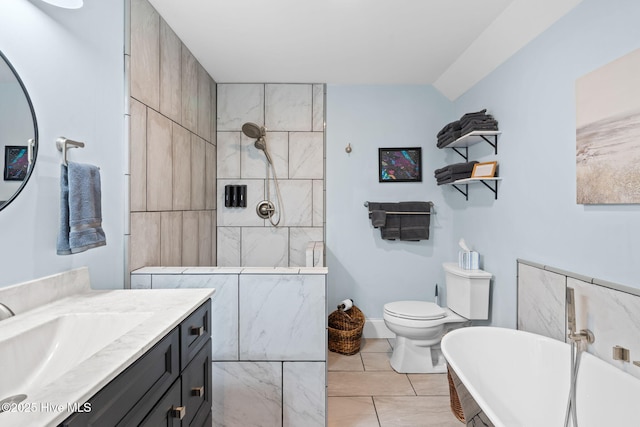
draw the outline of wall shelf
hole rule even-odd
[[[465,199],[468,200],[468,192],[469,184],[482,183],[486,187],[493,192],[496,200],[497,200],[498,196],[498,183],[501,179],[501,177],[494,177],[490,178],[469,178],[457,180],[453,182],[444,185],[451,185],[458,191],[465,196]],[[464,186],[464,190],[460,187]],[[494,185],[490,185],[491,182]]]
[[[498,150],[498,136],[502,131],[473,131],[464,135],[447,145],[441,148],[450,148],[452,149],[466,160],[468,162],[468,147],[482,142],[486,142],[494,148],[494,152],[497,156]],[[464,149],[464,153],[459,150]]]

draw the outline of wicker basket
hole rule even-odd
[[[328,347],[330,351],[346,355],[352,355],[358,353],[360,348],[362,333],[365,321],[364,315],[359,308],[354,305],[351,309],[345,311],[337,310],[331,313],[328,318]]]
[[[454,415],[460,422],[465,423],[465,419],[461,404],[451,375],[450,369],[447,365],[447,375],[449,387],[450,402],[451,410]]]

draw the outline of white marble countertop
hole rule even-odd
[[[71,414],[66,408],[68,404],[76,403],[81,405],[129,366],[158,342],[199,306],[211,297],[215,290],[211,289],[122,290],[95,291],[85,290],[21,313],[0,323],[0,338],[27,330],[57,316],[73,313],[146,313],[145,320],[129,331],[68,371],[51,383],[39,385],[36,390],[28,393],[28,398],[22,404],[30,404],[28,409],[38,409],[32,412],[0,412],[0,426],[29,427],[56,426]],[[78,337],[78,345],[83,346],[82,337]],[[2,369],[12,369],[3,365]]]

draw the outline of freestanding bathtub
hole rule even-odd
[[[461,391],[456,384],[467,422],[474,413],[468,414],[465,393],[470,394],[484,414],[497,427],[563,427],[570,386],[570,345],[547,337],[522,331],[493,327],[469,327],[453,331],[444,336],[441,346],[444,355],[454,375],[463,385]],[[586,352],[582,353],[577,383],[577,418],[579,427],[628,426],[639,426],[638,405],[640,401],[640,380]]]

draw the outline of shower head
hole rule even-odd
[[[251,122],[248,122],[242,125],[242,131],[247,137],[252,138],[259,139],[265,136],[266,132],[265,128],[256,124]]]

